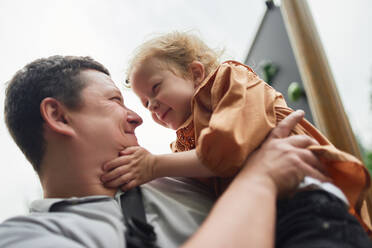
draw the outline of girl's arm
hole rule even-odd
[[[285,104],[276,91],[266,84],[254,73],[246,66],[236,62],[231,62],[227,63],[223,63],[206,84],[202,85],[196,93],[193,102],[193,106],[195,133],[197,140],[196,152],[202,163],[216,174],[223,177],[233,177],[241,168],[248,155],[259,147],[269,133],[276,125],[276,121],[275,106]]]
[[[121,186],[121,190],[127,190],[150,181],[156,178],[163,177],[210,177],[215,176],[208,168],[202,165],[196,154],[195,150],[170,154],[156,155],[152,154],[142,147],[137,146],[127,148],[120,153],[120,156],[111,161],[110,161],[103,166],[104,174],[100,177],[105,186],[115,188]]]
[[[168,154],[156,155],[154,167],[154,177],[156,178],[169,176],[170,177],[212,177],[216,175],[202,164],[197,155],[195,149],[190,151]]]

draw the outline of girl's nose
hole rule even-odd
[[[159,108],[159,102],[155,99],[151,99],[149,100],[149,104],[148,108],[150,111],[154,111]]]

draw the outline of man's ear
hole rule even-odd
[[[48,97],[44,99],[43,99],[40,105],[40,109],[41,115],[45,122],[48,127],[52,130],[63,135],[71,136],[75,133],[73,129],[69,124],[67,116],[67,110],[65,106],[57,100],[54,98]]]
[[[195,84],[195,87],[198,87],[203,81],[205,77],[205,68],[203,64],[201,62],[197,61],[193,61],[189,66],[189,71]]]

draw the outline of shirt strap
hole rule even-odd
[[[127,229],[125,233],[126,242],[128,248],[133,248],[146,247],[153,248],[157,247],[155,244],[156,238],[156,234],[152,225],[147,222],[143,203],[142,194],[140,187],[136,187],[129,190],[120,196],[120,201],[125,223]]]

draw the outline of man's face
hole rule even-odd
[[[134,132],[136,127],[142,123],[142,119],[134,112],[130,110],[124,105],[121,93],[109,76],[101,72],[94,70],[85,70],[79,73],[79,80],[83,80],[87,85],[81,92],[82,107],[78,108],[77,110],[71,111],[71,123],[75,130],[79,145],[86,147],[93,153],[92,156],[97,156],[101,154],[116,156],[119,151],[127,147],[138,145],[136,136]]]

